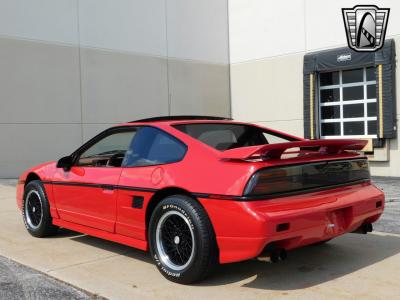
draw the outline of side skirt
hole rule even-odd
[[[75,231],[92,236],[111,241],[139,249],[146,251],[148,250],[148,245],[147,241],[140,240],[125,236],[113,233],[108,232],[78,224],[59,219],[53,218],[52,224],[74,231]]]

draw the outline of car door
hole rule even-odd
[[[73,165],[68,171],[61,168],[57,169],[53,179],[53,191],[59,216],[63,220],[111,232],[115,232],[117,189],[115,188],[118,183],[120,175],[122,170],[121,165],[127,150],[135,134],[135,128],[120,128],[109,130],[101,134],[90,141],[74,154]]]
[[[147,204],[156,191],[165,184],[164,176],[169,177],[167,168],[174,164],[179,167],[177,163],[183,159],[187,150],[187,146],[183,143],[173,136],[162,130],[151,126],[138,127],[137,132],[130,146],[124,159],[122,172],[120,177],[119,184],[123,188],[119,191],[117,203],[117,212],[116,233],[142,240],[146,240],[145,212]],[[170,177],[167,181],[171,181]]]

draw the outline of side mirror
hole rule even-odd
[[[65,156],[58,160],[56,167],[58,168],[62,168],[66,171],[69,171],[71,168],[73,164],[73,160],[71,156]]]

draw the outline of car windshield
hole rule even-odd
[[[286,142],[296,140],[289,136],[279,134],[271,131],[265,130],[255,126],[242,124],[210,123],[194,123],[192,124],[184,124],[174,125],[173,127],[206,144],[218,150],[222,151],[235,148],[251,146]]]

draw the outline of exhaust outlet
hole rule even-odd
[[[269,243],[263,250],[257,258],[258,260],[263,261],[268,261],[272,263],[276,263],[280,261],[283,261],[287,259],[287,252],[284,248],[280,248],[274,243]]]
[[[353,233],[366,234],[373,231],[373,227],[371,223],[368,223],[361,225],[359,228],[354,231],[353,232]]]
[[[270,256],[270,260],[272,263],[276,263],[280,260],[283,261],[287,259],[287,253],[285,249],[280,249],[277,251],[272,252]]]
[[[285,249],[282,249],[279,254],[280,261],[281,260],[283,261],[287,259],[287,253]]]

